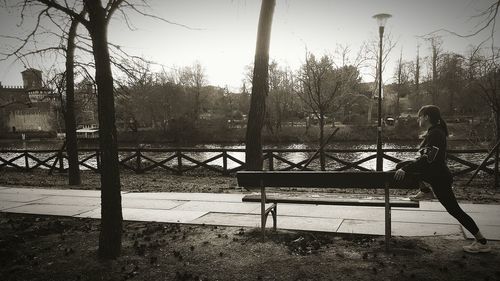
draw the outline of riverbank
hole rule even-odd
[[[161,143],[186,144],[209,143],[245,143],[246,128],[217,128],[217,130],[210,127],[200,127],[195,129],[187,129],[179,135],[175,135],[170,133],[159,130],[143,130],[136,133],[130,132],[119,132],[118,136],[119,142],[137,143]],[[263,144],[304,143],[309,143],[313,144],[318,142],[320,131],[318,126],[311,126],[307,128],[304,126],[283,126],[282,128],[270,130],[266,126],[262,131]],[[345,142],[374,142],[377,138],[377,127],[364,125],[341,125],[334,127],[328,125],[324,127],[325,138],[331,134],[335,128],[339,129],[332,141]],[[492,138],[492,128],[479,124],[471,125],[467,123],[453,123],[448,124],[450,133],[450,140],[455,141],[466,141],[475,144],[486,142]],[[384,126],[382,136],[383,142],[412,141],[418,141],[421,132],[415,120],[401,121],[393,126]]]
[[[140,144],[160,144],[168,146],[191,145],[210,143],[215,144],[225,144],[244,143],[246,131],[244,127],[236,128],[221,126],[215,128],[208,126],[201,126],[197,128],[187,128],[181,132],[175,133],[158,129],[141,129],[137,132],[123,131],[118,131],[118,141],[120,145],[129,144],[135,145]],[[264,128],[262,132],[263,144],[279,144],[300,143],[317,144],[320,132],[318,125],[307,128],[303,126],[283,126],[280,130]],[[473,146],[480,146],[491,142],[493,129],[484,124],[452,123],[449,126],[450,135],[449,140],[467,142]],[[329,125],[325,127],[325,139],[335,128],[339,128],[332,142],[370,142],[375,143],[377,136],[376,126],[351,125],[340,125],[336,127]],[[384,126],[382,136],[383,142],[418,141],[421,132],[415,121],[401,121],[393,126]],[[27,142],[40,141],[55,141],[62,142],[62,140],[55,138],[55,134],[44,134],[36,132],[29,132],[24,134]],[[1,143],[22,141],[21,133],[4,133],[0,138]],[[83,145],[97,145],[97,140],[83,139],[79,141]]]
[[[160,171],[153,171],[143,174],[136,174],[132,172],[122,170],[120,175],[122,190],[133,192],[197,192],[220,193],[241,193],[246,191],[238,187],[235,176],[221,176],[211,171],[199,170],[191,171],[182,176],[170,174]],[[22,172],[12,169],[1,169],[0,174],[0,185],[33,188],[46,188],[69,189],[67,174],[54,172],[50,177],[47,170],[37,169],[27,172]],[[471,175],[458,176],[454,178],[454,191],[458,200],[462,202],[489,204],[500,204],[500,190],[495,189],[492,177],[481,172],[468,187],[464,185]],[[326,195],[334,193],[360,197],[364,196],[383,195],[383,190],[359,189],[324,189],[312,190],[290,189],[295,193],[307,192],[313,192]],[[89,171],[81,171],[82,185],[75,187],[79,189],[96,190],[100,189],[100,179],[99,174]],[[415,190],[391,190],[391,194],[399,196],[408,196],[416,192]]]

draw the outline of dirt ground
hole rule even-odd
[[[492,253],[472,255],[463,252],[461,247],[469,241],[444,239],[440,237],[422,238],[393,237],[390,252],[385,252],[382,237],[304,232],[280,231],[276,233],[269,232],[266,240],[262,241],[257,230],[245,228],[205,226],[136,222],[125,222],[121,257],[112,261],[102,261],[97,258],[99,220],[0,213],[0,280],[137,280],[141,281],[160,280],[468,280],[500,280],[500,242],[491,242],[494,249]]]
[[[139,175],[129,171],[121,171],[121,183],[123,191],[140,192],[199,192],[222,193],[240,193],[245,191],[238,187],[235,176],[222,176],[210,171],[196,170],[185,175],[179,176],[160,171],[154,171]],[[47,170],[37,169],[26,173],[11,169],[0,169],[0,185],[5,186],[64,189],[69,188],[67,174],[55,172],[50,177]],[[495,189],[492,176],[479,174],[469,186],[464,186],[471,175],[458,176],[454,178],[454,191],[458,201],[487,204],[491,203],[496,204],[500,203],[500,189]],[[304,191],[322,194],[337,194],[353,196],[369,196],[378,195],[383,196],[383,190],[349,189],[311,190],[291,189],[287,188],[283,190],[300,193]],[[99,174],[89,171],[82,171],[82,185],[73,188],[95,190],[100,189],[100,181]],[[407,196],[416,192],[415,190],[391,190],[391,194],[399,196]]]

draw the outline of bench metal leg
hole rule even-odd
[[[391,210],[389,192],[389,186],[387,183],[384,188],[385,192],[385,251],[389,251],[390,246],[391,232]]]
[[[261,188],[261,226],[262,240],[266,239],[265,238],[265,228],[267,217],[265,208],[266,196],[265,191],[265,187],[262,181],[261,182],[260,184]]]
[[[273,203],[267,210],[265,206],[267,200],[266,198],[265,187],[262,180],[260,184],[261,188],[261,226],[262,240],[266,239],[265,238],[265,230],[267,219],[270,212],[273,218],[273,230],[276,231],[277,229],[277,203]]]
[[[277,227],[277,203],[272,203],[272,205],[268,208],[265,210],[265,214],[266,220],[266,222],[269,215],[269,213],[271,213],[273,220],[273,230],[276,231]]]
[[[274,207],[271,211],[272,217],[273,215],[273,231],[277,232],[277,203],[274,203]]]

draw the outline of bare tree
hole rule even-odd
[[[269,119],[269,126],[274,127],[278,133],[281,130],[283,121],[287,118],[294,101],[295,95],[293,95],[294,79],[292,71],[287,68],[280,67],[276,61],[273,61],[269,67],[269,101],[266,113]]]
[[[266,104],[266,98],[269,91],[268,79],[269,57],[269,51],[271,32],[272,21],[276,0],[262,0],[258,27],[254,67],[252,82],[251,102],[249,111],[245,144],[246,142],[245,158],[246,156],[246,168],[249,170],[262,170],[263,165],[262,144],[262,140],[261,136],[264,123]]]
[[[199,119],[200,112],[201,108],[201,95],[202,89],[207,83],[205,71],[200,62],[196,62],[190,67],[184,67],[180,72],[180,83],[188,88],[194,93],[194,99],[193,117],[195,121]]]
[[[411,94],[412,101],[413,107],[418,108],[422,105],[422,97],[420,89],[421,79],[420,81],[421,75],[420,50],[420,44],[417,44],[417,51],[415,59],[415,61],[409,63],[409,75],[411,75],[413,84],[413,90]]]
[[[457,99],[461,96],[463,91],[465,87],[465,83],[466,77],[465,78],[464,58],[462,55],[451,52],[443,54],[442,63],[439,70],[440,74],[440,84],[443,89],[446,96],[447,104],[443,104],[443,108],[450,114],[455,114],[457,109]]]
[[[422,37],[433,37],[441,32],[449,33],[459,37],[466,38],[474,37],[483,32],[488,30],[489,36],[480,43],[479,46],[480,47],[488,41],[491,41],[491,48],[492,56],[496,55],[495,54],[495,38],[496,22],[500,5],[500,0],[494,0],[487,8],[475,15],[471,16],[471,18],[479,22],[475,25],[475,30],[471,32],[466,34],[460,33],[446,29],[439,29],[431,32]]]
[[[402,56],[402,50],[401,48],[400,56],[397,62],[395,73],[394,77],[396,81],[395,83],[396,88],[395,103],[395,109],[394,114],[399,117],[400,113],[400,98],[408,95],[409,91],[409,67],[407,63],[403,61]]]
[[[95,68],[95,80],[98,92],[97,101],[100,134],[99,139],[101,166],[101,231],[99,241],[99,256],[106,259],[117,257],[120,253],[121,249],[122,218],[119,169],[118,164],[117,139],[115,120],[114,93],[114,81],[110,66],[114,61],[116,67],[126,72],[110,55],[109,42],[107,36],[107,30],[108,24],[116,11],[120,11],[126,23],[130,26],[129,20],[125,9],[172,24],[190,28],[183,25],[171,22],[147,13],[138,8],[147,6],[144,1],[133,4],[126,0],[109,0],[104,3],[100,0],[61,1],[55,0],[19,0],[17,7],[21,9],[21,18],[24,18],[24,12],[32,8],[38,10],[34,29],[26,38],[22,40],[18,50],[24,48],[37,33],[41,21],[45,16],[50,21],[54,20],[54,10],[63,20],[77,22],[86,28],[90,37],[90,43],[86,45],[89,49],[79,45],[79,49],[83,49],[92,54],[94,62],[86,64]],[[116,47],[118,53],[124,52]]]
[[[340,73],[335,71],[332,59],[326,55],[317,60],[313,54],[306,53],[306,58],[297,76],[298,82],[296,92],[300,98],[308,108],[313,115],[318,120],[320,132],[319,141],[319,147],[323,147],[324,141],[324,132],[325,120],[327,113],[331,112],[335,99],[340,91],[340,87],[342,82],[339,75]],[[325,170],[325,155],[321,150],[320,157],[321,170]]]
[[[371,74],[374,79],[374,85],[372,89],[372,98],[374,101],[377,96],[378,91],[379,69],[379,58],[380,54],[379,49],[379,36],[376,36],[371,40],[365,43],[362,49],[365,50],[366,55],[365,59],[368,64],[373,67],[374,72]],[[384,71],[388,61],[388,57],[397,44],[397,41],[394,40],[390,32],[385,32],[383,36],[383,42],[382,67],[382,71]],[[369,124],[371,124],[372,113],[373,109],[374,102],[369,102],[368,113],[367,119]]]
[[[76,129],[75,106],[75,82],[74,68],[75,38],[77,34],[77,28],[79,23],[76,19],[72,19],[71,24],[69,28],[66,49],[65,48],[66,56],[65,68],[66,70],[65,76],[66,86],[66,103],[63,109],[64,109],[66,141],[67,142],[66,147],[67,151],[69,168],[68,167],[69,179],[69,185],[80,185],[81,181],[78,158],[78,153]],[[82,10],[79,15],[83,17],[87,11]]]
[[[500,66],[499,68],[500,60],[500,48],[497,48],[491,57],[481,56],[477,51],[475,60],[478,62],[477,69],[478,78],[476,80],[476,84],[480,91],[482,97],[483,97],[490,108],[494,117],[496,142],[500,142]],[[497,148],[495,159],[495,187],[499,186],[498,172],[499,166],[499,151]]]
[[[437,105],[438,101],[439,91],[439,78],[438,74],[439,74],[438,70],[441,57],[443,51],[442,46],[443,43],[441,37],[437,36],[432,36],[426,40],[430,43],[431,55],[429,59],[430,68],[431,72],[431,81],[430,85],[431,89],[430,89],[432,101],[433,105]]]
[[[66,70],[63,76],[59,77],[59,82],[65,82],[65,88],[59,88],[58,83],[54,83],[61,98],[61,110],[64,117],[66,138],[66,149],[68,157],[69,185],[79,185],[81,182],[78,159],[78,152],[76,134],[76,127],[74,107],[74,58],[76,31],[79,22],[75,19],[71,21],[67,30],[65,30],[66,23],[48,9],[44,9],[38,16],[36,24],[32,32],[28,34],[25,38],[1,35],[7,39],[13,39],[20,42],[19,47],[12,51],[4,54],[4,60],[14,56],[26,65],[29,63],[26,60],[27,56],[42,55],[47,52],[64,53],[66,60]],[[52,36],[60,40],[59,45],[56,45],[43,48],[35,48],[34,50],[24,51],[29,43],[34,43],[36,46],[35,35],[42,34]],[[56,34],[46,27],[42,27],[41,15],[45,15],[53,27],[60,30],[62,34]],[[26,0],[23,4],[23,8],[28,6],[30,2]],[[83,9],[79,15],[84,16],[85,12]],[[24,8],[21,14],[22,18],[24,14]],[[4,8],[9,8],[5,3]],[[62,98],[64,92],[65,99]]]

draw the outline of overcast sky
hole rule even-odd
[[[354,54],[363,42],[377,37],[378,29],[376,22],[371,16],[378,13],[389,13],[394,16],[388,21],[386,29],[398,43],[394,50],[384,75],[386,81],[393,76],[394,64],[402,48],[404,59],[414,59],[418,42],[417,36],[442,28],[462,33],[469,33],[479,21],[471,17],[478,14],[496,0],[490,0],[332,0],[277,0],[273,22],[270,52],[271,59],[295,69],[303,62],[306,45],[308,50],[318,55],[333,53],[337,44],[349,45]],[[205,69],[209,83],[236,90],[240,87],[244,76],[245,66],[253,62],[258,19],[261,1],[253,0],[156,0],[149,1],[151,8],[149,12],[166,19],[197,28],[202,30],[191,30],[137,15],[131,15],[131,20],[137,30],[130,31],[123,20],[114,20],[109,29],[109,41],[122,45],[129,53],[145,57],[168,67],[190,65],[199,60]],[[24,69],[22,65],[11,61],[0,62],[0,81],[5,85],[22,85],[20,72]],[[443,38],[445,50],[464,53],[469,45],[478,43],[489,35],[485,32],[473,38],[463,39],[445,33]],[[13,35],[21,33],[16,25],[19,21],[17,12],[1,10],[0,15],[0,35]],[[420,39],[420,54],[425,57],[429,52],[428,43]],[[8,45],[3,39],[0,44],[0,49],[5,49]],[[370,80],[370,76],[364,76],[364,80]],[[495,37],[500,35],[499,27]]]

